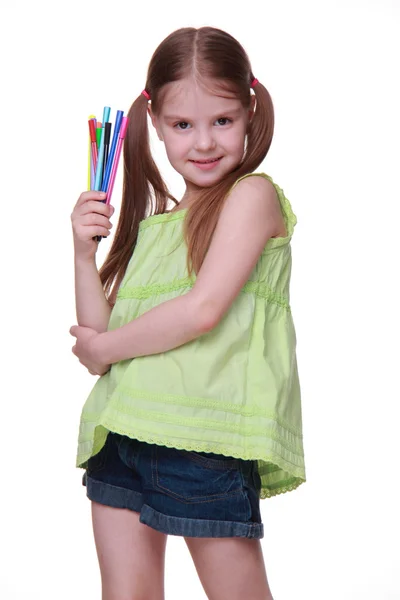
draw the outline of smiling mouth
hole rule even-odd
[[[221,159],[223,157],[218,157],[216,158],[204,160],[190,160],[190,162],[192,162],[202,164],[206,164],[210,163],[215,162]]]

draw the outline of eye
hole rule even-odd
[[[181,130],[185,130],[189,128],[186,126],[190,125],[186,122],[181,122],[174,125],[174,128],[180,129]],[[185,127],[180,127],[182,125]]]
[[[222,117],[220,118],[216,121],[219,125],[223,126],[224,125],[228,122],[232,122],[232,120],[228,118]],[[222,120],[222,124],[221,122]]]

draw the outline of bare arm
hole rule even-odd
[[[76,314],[78,324],[93,329],[99,333],[106,332],[111,312],[111,307],[106,298],[97,268],[95,259],[97,248],[97,242],[92,239],[94,235],[109,235],[112,225],[109,219],[113,209],[100,201],[106,195],[92,191],[81,194],[71,215],[74,243],[75,287]]]
[[[75,267],[75,299],[77,322],[80,326],[90,327],[100,333],[107,331],[108,324],[111,312],[111,307],[106,299],[96,264],[94,259],[80,259],[75,255],[74,263]]]
[[[274,186],[264,178],[255,176],[240,181],[228,197],[222,211],[207,254],[192,290],[184,295],[165,302],[120,328],[100,335],[93,341],[93,352],[101,363],[110,364],[126,359],[164,352],[184,344],[214,328],[221,320],[248,279],[257,262],[259,257],[269,238],[277,234],[281,217],[280,207]]]
[[[184,295],[165,302],[149,311],[126,325],[113,331],[101,334],[96,341],[98,355],[103,364],[112,364],[121,360],[152,354],[160,353],[182,345],[198,337],[207,331],[208,327],[203,318],[202,312],[196,309],[196,298],[192,291]]]

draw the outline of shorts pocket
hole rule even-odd
[[[243,494],[243,477],[241,469],[241,460],[222,456],[163,447],[155,445],[152,464],[154,485],[159,490],[173,497],[186,502],[210,502],[219,500],[235,494]]]
[[[212,469],[223,470],[228,469],[235,469],[240,468],[241,460],[233,457],[228,457],[224,455],[220,454],[201,452],[190,451],[182,450],[177,450],[181,455],[190,460],[197,462],[202,465]]]

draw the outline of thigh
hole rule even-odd
[[[139,514],[130,510],[106,506],[92,501],[92,519],[95,543],[101,572],[103,600],[164,600],[164,571],[167,536],[139,522]]]
[[[260,540],[241,538],[201,538],[187,537],[185,540],[192,557],[196,569],[208,600],[241,600],[245,598],[253,600],[273,600],[268,582]]]

